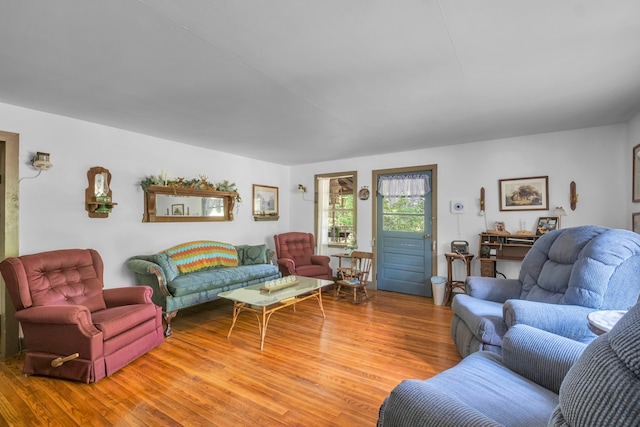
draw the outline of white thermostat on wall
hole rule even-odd
[[[457,200],[459,201],[452,200],[450,203],[450,212],[454,214],[458,214],[465,213],[465,206],[464,202]]]

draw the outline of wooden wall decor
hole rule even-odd
[[[85,208],[90,218],[107,218],[112,209],[118,203],[113,203],[112,199],[111,180],[111,175],[108,169],[98,166],[88,170],[87,174],[88,182],[88,186],[85,192]]]
[[[570,184],[570,206],[572,210],[575,210],[577,205],[578,199],[578,195],[576,192],[576,184],[573,180]]]

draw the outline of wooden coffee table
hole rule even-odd
[[[323,318],[326,318],[322,303],[322,288],[329,285],[333,285],[333,281],[297,276],[298,283],[292,286],[277,290],[262,290],[265,284],[258,284],[220,293],[219,296],[233,301],[233,320],[226,338],[230,337],[238,316],[241,312],[246,311],[254,313],[258,320],[260,339],[260,350],[264,348],[264,341],[269,320],[273,313],[291,305],[295,311],[295,304],[308,299],[315,298],[318,302]]]

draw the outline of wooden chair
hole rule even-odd
[[[351,267],[343,267],[338,270],[338,280],[335,286],[335,297],[339,298],[342,294],[353,295],[353,303],[356,304],[369,299],[366,287],[368,283],[368,278],[371,270],[373,254],[369,252],[354,251],[351,255]],[[362,291],[363,296],[358,300],[358,290]],[[344,287],[348,289],[343,290]]]

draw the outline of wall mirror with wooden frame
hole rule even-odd
[[[233,209],[238,193],[232,192],[165,186],[151,186],[147,187],[144,193],[144,205],[143,222],[198,222],[233,221]]]

